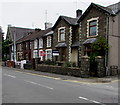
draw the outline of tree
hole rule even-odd
[[[2,58],[3,62],[5,60],[7,60],[7,56],[9,53],[9,48],[11,41],[7,40],[3,40],[2,43]]]
[[[100,36],[96,38],[98,39],[93,43],[92,42],[93,54],[92,55],[93,57],[98,56],[105,56],[105,52],[108,51],[109,47],[109,46],[106,39],[104,37]]]

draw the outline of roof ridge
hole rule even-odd
[[[115,14],[114,11],[110,8],[92,2],[91,5],[95,5],[99,7],[105,11],[111,13],[108,11],[107,10],[110,10],[112,12],[112,14]],[[108,9],[106,10],[106,9]]]
[[[28,29],[35,30],[32,28],[27,28],[21,27],[11,26],[8,28],[15,28],[24,29]]]
[[[78,19],[76,18],[71,17],[67,16],[61,15],[59,16],[69,18],[74,19]]]

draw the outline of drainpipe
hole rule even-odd
[[[72,31],[72,27],[70,25],[69,30],[70,33],[69,38],[69,53],[68,58],[69,56],[69,63],[71,60],[71,52],[72,48],[71,50],[72,40],[72,33],[73,35]]]
[[[108,60],[109,62],[108,58],[109,60],[108,55],[108,51],[106,51],[105,54],[105,65],[106,71],[106,75],[107,77],[110,73],[109,69],[108,68]],[[109,36],[108,38],[109,32],[109,16],[107,16],[106,23],[106,39],[108,44],[109,44],[108,39],[109,41]]]

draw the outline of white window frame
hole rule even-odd
[[[61,27],[59,28],[58,29],[58,42],[65,41],[65,27]],[[61,40],[60,36],[61,38],[60,31],[62,29],[64,29],[64,36],[63,40]]]
[[[47,36],[47,47],[51,47],[51,36]]]
[[[30,47],[31,50],[32,48],[32,44],[31,46],[32,42],[28,43],[30,44],[29,48]]]
[[[34,49],[37,49],[38,45],[38,40],[36,38],[34,41]]]
[[[26,42],[25,45],[26,49],[28,49],[28,42]]]
[[[43,39],[41,37],[39,40],[39,48],[43,48]]]
[[[88,20],[87,21],[87,38],[95,37],[98,36],[98,23],[99,19],[98,21],[99,17],[95,17],[97,18],[92,18]],[[89,33],[90,30],[89,27],[89,23],[92,21],[96,21],[95,20],[97,21],[96,30],[96,35],[90,36],[89,35],[90,31]]]
[[[14,49],[13,44],[12,46],[12,52]]]
[[[38,50],[34,50],[33,53],[33,58],[38,58]]]
[[[46,58],[45,56],[46,60],[48,60],[48,54],[50,54],[50,60],[52,60],[52,49],[47,49],[45,50],[46,54]],[[51,53],[46,52],[48,51],[51,51]]]
[[[19,48],[20,46],[19,50],[22,51],[22,44],[19,44]]]

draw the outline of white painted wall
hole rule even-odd
[[[110,48],[109,49],[108,62],[108,66],[110,66],[114,65],[118,66],[118,58],[119,60],[118,55],[118,37],[114,37],[117,36],[118,36],[118,29],[119,31],[118,22],[118,16],[114,16],[116,17],[110,17],[109,22],[109,38],[108,36],[109,42],[108,40]]]

